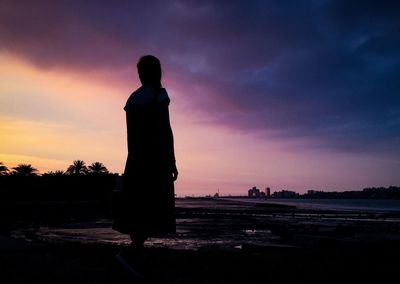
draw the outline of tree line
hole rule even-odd
[[[87,166],[83,160],[76,160],[70,165],[69,165],[66,171],[59,170],[51,171],[41,174],[43,176],[50,176],[73,175],[101,174],[110,174],[110,173],[103,163],[99,162],[94,162]],[[15,167],[9,168],[2,162],[0,162],[0,176],[14,175],[19,176],[36,176],[40,175],[38,170],[30,164],[19,164]]]
[[[106,166],[99,161],[88,165],[82,160],[76,160],[63,171],[59,170],[42,173],[30,164],[19,164],[14,167],[8,167],[0,161],[0,231],[11,229],[22,226],[36,226],[58,224],[75,220],[84,220],[92,218],[110,218],[111,210],[112,194],[118,178],[118,174],[110,173]]]
[[[30,164],[20,164],[9,169],[4,163],[0,162],[0,202],[15,201],[72,201],[95,200],[103,202],[110,202],[112,192],[115,188],[118,174],[110,173],[106,166],[100,162],[95,162],[87,166],[83,160],[76,160],[63,171],[59,170],[55,171],[49,171],[42,174],[34,167]]]

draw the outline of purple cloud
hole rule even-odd
[[[400,72],[400,22],[397,15],[400,5],[394,1],[243,1],[154,1],[139,4],[134,1],[50,1],[2,1],[0,5],[0,51],[7,51],[29,60],[41,68],[97,69],[112,70],[124,77],[124,69],[134,72],[136,60],[141,54],[152,53],[158,55],[174,81],[182,81],[181,89],[201,112],[209,117],[209,121],[244,131],[265,133],[266,137],[274,136],[313,141],[309,147],[320,147],[338,151],[400,151],[400,84],[397,77]]]

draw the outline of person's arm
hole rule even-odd
[[[134,149],[133,144],[134,140],[132,136],[133,136],[133,132],[132,125],[133,127],[132,117],[132,113],[129,111],[127,111],[126,114],[126,123],[127,139],[127,143],[128,153],[132,153],[133,149]]]
[[[162,124],[162,134],[164,139],[163,140],[165,143],[165,148],[166,159],[174,181],[176,180],[178,175],[178,171],[176,165],[175,155],[174,148],[174,139],[172,129],[170,124],[169,109],[169,99],[161,102],[160,111],[160,117]]]

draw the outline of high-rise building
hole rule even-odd
[[[265,190],[266,197],[269,198],[271,195],[271,191],[270,187],[267,187]]]
[[[260,190],[254,186],[254,187],[248,190],[248,197],[253,198],[259,198],[260,196]]]

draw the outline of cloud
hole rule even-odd
[[[189,99],[193,108],[197,108],[208,123],[215,123],[244,131],[262,133],[267,138],[275,137],[296,140],[307,140],[309,147],[319,147],[336,151],[399,151],[400,129],[400,84],[396,78],[400,68],[400,22],[397,15],[399,4],[393,1],[250,1],[153,1],[139,4],[133,1],[2,1],[0,12],[0,50],[9,52],[32,62],[41,68],[65,68],[75,70],[110,70],[127,78],[127,70],[133,70],[139,56],[147,52],[159,55],[175,87]]]

